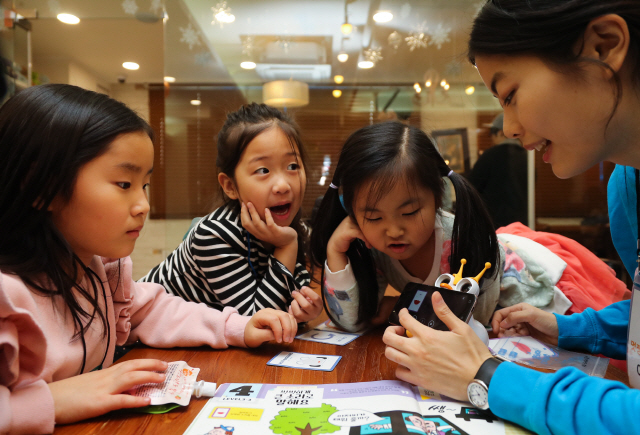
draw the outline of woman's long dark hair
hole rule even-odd
[[[586,28],[593,19],[606,14],[617,14],[626,20],[630,35],[630,41],[627,57],[636,86],[640,85],[640,2],[632,0],[489,0],[482,8],[474,21],[468,45],[468,57],[471,63],[475,65],[477,55],[530,55],[540,58],[550,67],[579,78],[582,76],[582,66],[586,63],[594,63],[612,72],[612,81],[616,98],[612,116],[616,109],[622,92],[622,87],[619,75],[606,63],[596,59],[581,57],[579,48]]]
[[[48,209],[55,197],[67,203],[72,197],[78,172],[82,166],[106,152],[111,142],[120,134],[143,131],[152,137],[152,131],[148,124],[122,103],[101,94],[70,85],[50,84],[25,89],[8,100],[0,110],[0,271],[20,276],[24,283],[42,295],[62,298],[68,307],[75,325],[74,339],[81,338],[84,351],[82,373],[86,360],[86,346],[84,335],[96,317],[103,323],[105,337],[109,332],[108,321],[98,302],[101,297],[106,298],[104,287],[97,274],[81,261],[55,226]],[[87,276],[92,288],[87,290],[79,285],[79,277]],[[91,304],[88,310],[81,305],[83,299]]]
[[[310,243],[310,255],[314,265],[324,269],[327,245],[332,234],[346,216],[354,217],[352,205],[360,188],[370,182],[368,203],[373,205],[384,196],[398,183],[404,183],[409,187],[420,186],[433,192],[436,208],[440,209],[444,190],[443,178],[449,174],[450,170],[429,136],[419,129],[396,122],[386,122],[365,127],[353,133],[343,146],[332,182],[341,189],[328,188],[312,226],[313,230]],[[453,228],[450,262],[451,271],[458,271],[462,257],[466,259],[465,274],[471,276],[478,274],[484,267],[484,263],[488,261],[493,265],[485,277],[492,277],[498,269],[499,254],[496,234],[490,217],[479,195],[463,176],[453,173],[449,177],[454,187],[456,195],[456,211]],[[359,302],[358,322],[369,321],[377,313],[378,289],[375,267],[371,253],[361,241],[355,240],[347,252],[359,289]],[[343,197],[344,208],[340,200],[340,193]]]
[[[294,121],[276,108],[264,104],[252,103],[243,106],[236,111],[228,114],[225,122],[218,135],[217,142],[217,159],[216,163],[219,173],[224,173],[235,181],[235,169],[249,143],[261,133],[270,128],[274,127],[278,128],[286,135],[293,150],[298,152],[300,156],[300,162],[306,173],[306,150],[301,140],[298,127]],[[306,265],[306,232],[301,223],[302,210],[299,210],[290,226],[298,233],[298,243],[297,262]],[[232,204],[239,212],[240,206],[238,201],[227,198],[220,185],[220,193],[226,204]]]

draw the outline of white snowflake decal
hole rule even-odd
[[[400,35],[397,31],[393,31],[388,37],[387,39],[390,46],[395,50],[397,50],[402,41],[402,37]]]
[[[367,49],[363,51],[363,55],[365,59],[375,64],[379,61],[383,59],[382,55],[381,54],[381,48],[376,48],[378,49],[370,48],[372,49]]]
[[[415,31],[408,34],[410,35],[404,38],[411,51],[413,51],[418,48],[426,48],[428,44],[429,40],[429,36],[423,31]]]
[[[192,26],[190,22],[187,27],[180,27],[180,31],[182,32],[182,36],[179,42],[183,42],[188,45],[190,50],[192,50],[194,46],[200,46],[201,44],[197,31]]]
[[[254,37],[250,35],[249,36],[245,36],[242,40],[242,55],[251,56],[252,56],[254,47]]]
[[[124,11],[126,14],[135,15],[138,9],[138,7],[135,0],[124,0],[122,3],[122,7]]]
[[[231,9],[227,5],[227,1],[222,1],[221,3],[217,3],[216,6],[211,8],[213,15],[213,19],[211,23],[213,26],[217,21],[220,25],[222,29],[224,24],[232,23],[235,19],[235,16],[231,13]]]
[[[154,13],[161,9],[162,9],[162,0],[151,0],[151,3],[150,10],[154,12]]]
[[[442,44],[450,41],[449,34],[451,30],[451,27],[444,28],[440,22],[437,27],[433,33],[430,44],[435,45],[437,49],[441,49]]]

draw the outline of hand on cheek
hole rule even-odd
[[[270,211],[267,207],[264,211],[264,221],[261,217],[254,205],[250,202],[245,203],[243,202],[241,206],[241,221],[244,228],[255,237],[276,247],[283,247],[295,243],[297,247],[297,234],[295,230],[288,226],[281,227],[274,222]]]

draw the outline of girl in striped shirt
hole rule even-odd
[[[220,310],[227,306],[235,307],[242,315],[251,315],[263,308],[272,308],[288,311],[300,322],[309,321],[321,313],[322,307],[320,297],[308,287],[310,276],[305,267],[304,231],[300,223],[300,209],[306,184],[304,163],[305,152],[294,122],[278,110],[263,104],[252,103],[229,115],[218,137],[217,154],[218,178],[226,203],[204,218],[191,230],[181,245],[160,264],[151,270],[141,281],[161,283],[169,292],[187,300],[201,302]]]

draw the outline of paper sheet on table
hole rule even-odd
[[[494,353],[508,360],[528,365],[534,367],[554,370],[558,370],[565,367],[572,366],[592,376],[604,377],[609,362],[608,358],[599,357],[592,355],[565,350],[539,341],[529,336],[518,336],[516,337],[506,337],[490,340],[489,347]]]

